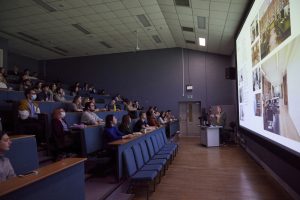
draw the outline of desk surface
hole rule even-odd
[[[202,128],[213,129],[218,128],[222,128],[222,126],[216,126],[218,125],[214,126],[209,126],[197,125],[200,126]]]
[[[136,139],[152,132],[160,128],[157,128],[151,127],[151,130],[147,131],[147,132],[140,135],[137,135],[132,138],[126,139],[122,139],[118,140],[108,143],[108,144],[113,146],[117,146],[121,145],[126,144]]]
[[[69,158],[62,160],[38,169],[39,170],[35,170],[39,173],[35,174],[32,174],[26,175],[22,177],[17,177],[19,176],[10,179],[4,182],[0,183],[0,196],[2,196],[12,192],[26,186],[48,177],[52,175],[82,162],[86,160],[86,158]]]
[[[18,135],[9,135],[10,139],[14,140],[15,139],[27,138],[31,137],[35,137],[35,135],[27,135],[22,134]]]

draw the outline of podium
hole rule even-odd
[[[220,142],[219,129],[223,127],[221,126],[199,126],[201,127],[200,140],[201,144],[206,146],[207,147],[216,147],[220,146]]]

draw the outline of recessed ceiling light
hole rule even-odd
[[[202,46],[206,46],[206,39],[204,38],[199,37],[199,45]]]

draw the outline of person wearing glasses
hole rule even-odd
[[[26,99],[21,100],[18,109],[18,116],[19,120],[18,120],[20,131],[23,131],[24,133],[35,134],[37,139],[38,145],[40,142],[44,142],[43,139],[45,139],[43,135],[43,124],[42,120],[39,119],[40,110],[36,101],[35,101],[37,97],[35,90],[32,88],[28,89],[26,89],[24,93],[26,98]]]

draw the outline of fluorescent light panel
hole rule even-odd
[[[46,3],[44,1],[40,0],[33,0],[33,2],[34,2],[46,10],[50,12],[54,12],[57,11],[57,10]]]
[[[175,5],[177,6],[181,6],[190,7],[190,3],[189,0],[175,0]]]
[[[56,49],[62,52],[67,53],[68,53],[68,51],[59,47],[54,47],[54,49]]]
[[[157,43],[161,43],[161,41],[158,35],[153,35],[152,37],[155,42]]]
[[[101,41],[100,44],[101,44],[107,48],[112,48],[112,46],[107,43],[103,41]]]
[[[151,26],[150,22],[149,21],[144,14],[140,14],[142,15],[136,15],[136,16],[140,22],[141,22],[144,27],[148,27]]]
[[[195,41],[187,40],[184,41],[188,44],[195,44]]]
[[[35,41],[39,41],[40,40],[32,36],[22,32],[18,32],[18,34],[31,40]]]
[[[186,27],[182,26],[182,30],[185,31],[190,32],[194,32],[194,29],[191,27]]]
[[[198,28],[201,29],[206,29],[206,17],[198,16],[197,15]]]
[[[79,24],[72,24],[73,28],[74,27],[83,33],[89,35],[87,34],[91,34],[91,33]]]
[[[199,37],[199,45],[202,46],[206,46],[206,39],[204,38]]]

